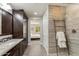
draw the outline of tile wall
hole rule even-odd
[[[48,38],[49,38],[49,53],[50,55],[57,55],[57,50],[56,50],[56,40],[55,40],[55,27],[54,27],[54,20],[64,20],[64,16],[63,16],[65,11],[63,7],[59,7],[59,6],[52,6],[52,5],[50,5],[48,6],[48,17],[49,17],[49,20],[48,20],[48,35],[50,36]],[[63,56],[63,55],[68,55],[68,53],[67,53],[67,49],[60,49],[58,48],[58,55]],[[55,22],[56,26],[59,26],[60,25],[60,26],[63,26],[65,24],[62,21],[59,22],[59,21],[57,21]],[[64,31],[64,28],[63,27],[56,27],[56,31]],[[56,10],[55,10],[56,7]],[[60,11],[62,11],[60,12]],[[59,14],[60,13],[60,15]],[[57,10],[58,9],[58,10]],[[57,12],[56,11],[57,11]],[[55,14],[55,15],[54,14]],[[56,15],[57,14],[57,15]]]
[[[67,32],[67,36],[69,40],[70,54],[71,55],[77,56],[78,55],[79,57],[79,11],[78,13],[79,9],[79,4],[75,4],[68,6],[66,10],[66,22]],[[73,32],[74,29],[76,32]]]

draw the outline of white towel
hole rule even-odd
[[[57,32],[57,35],[56,36],[59,41],[66,41],[66,39],[64,33],[65,32]]]
[[[58,46],[61,48],[66,48],[66,40],[64,32],[57,32],[56,34],[56,38],[58,42]]]

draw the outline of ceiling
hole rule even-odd
[[[13,3],[9,4],[11,5],[13,9],[24,9],[24,10],[28,17],[39,17],[43,16],[44,13],[46,9],[47,5],[45,2],[45,4],[43,3]],[[36,12],[37,12],[37,15],[33,14]]]
[[[24,10],[28,17],[39,17],[43,16],[43,15],[46,10],[48,3],[10,3],[10,5],[11,5],[13,9],[24,9]],[[60,3],[56,4],[57,3],[52,3],[48,5],[54,5],[67,6],[69,4],[64,4]],[[33,13],[37,12],[37,15],[36,15]]]

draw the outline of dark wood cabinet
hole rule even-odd
[[[23,38],[23,36],[25,34],[27,39],[28,34],[27,30],[28,32],[28,19],[26,15],[25,14],[24,10],[13,10],[13,38]],[[25,20],[26,24],[26,33],[24,33],[23,32],[23,24]]]
[[[7,35],[12,34],[12,15],[11,15],[7,12],[2,11],[2,35]]]
[[[20,54],[21,56],[24,52],[28,44],[28,19],[26,15],[25,14],[24,10],[13,10],[13,38],[23,38],[24,39],[20,44]],[[24,22],[25,24],[26,31],[24,33],[23,30]]]
[[[28,43],[27,42],[23,40],[20,44],[20,56],[22,56],[23,55],[25,50],[26,50],[27,46],[28,45],[24,43],[24,42]]]
[[[23,54],[26,48],[27,48],[27,45],[28,45],[28,19],[27,16],[25,14],[24,10],[13,10],[13,14],[11,15],[11,14],[9,14],[8,12],[5,12],[4,10],[2,14],[2,35],[9,35],[9,34],[12,34],[13,35],[13,39],[19,39],[19,38],[25,39],[14,47],[3,56],[20,56],[23,55]],[[26,32],[25,33],[23,32],[23,22],[24,22],[24,19],[26,23]],[[25,35],[24,35],[25,34]]]
[[[19,11],[15,10],[13,10],[13,38],[23,38],[23,13]]]

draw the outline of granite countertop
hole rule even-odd
[[[15,46],[24,39],[12,39],[8,41],[1,44],[0,47],[0,56],[4,55],[6,53]]]

